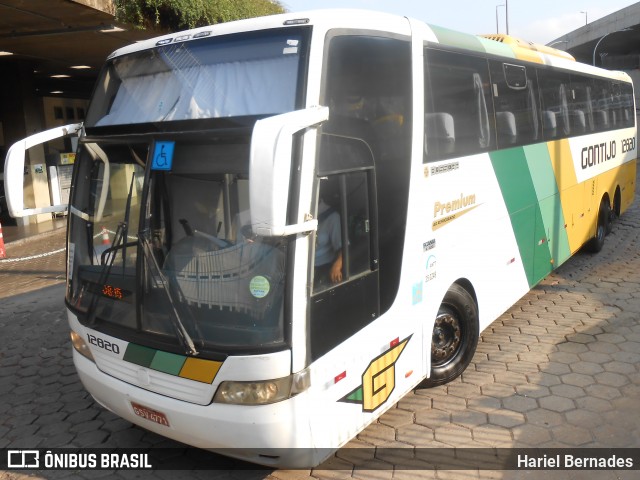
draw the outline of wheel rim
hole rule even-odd
[[[434,326],[432,342],[432,366],[439,366],[445,365],[451,361],[457,354],[460,350],[462,342],[462,332],[459,320],[453,315],[449,313],[444,313],[437,316]]]

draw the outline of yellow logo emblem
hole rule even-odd
[[[363,411],[368,412],[372,412],[378,408],[388,400],[395,388],[395,364],[412,336],[409,336],[403,340],[392,345],[390,349],[386,351],[371,361],[362,375],[362,384],[338,401],[349,403],[353,403],[362,404]]]

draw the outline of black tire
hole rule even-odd
[[[479,332],[478,309],[475,301],[468,291],[458,284],[454,284],[446,294],[441,305],[434,325],[431,348],[431,375],[421,383],[421,387],[428,388],[448,383],[458,377],[467,367],[471,361],[477,347]]]
[[[613,222],[615,218],[615,216],[612,209],[609,209],[609,214],[608,219],[606,222],[605,229],[605,233],[607,236],[612,232],[613,228]]]
[[[601,251],[604,245],[606,235],[611,231],[611,209],[607,199],[603,198],[600,204],[597,220],[596,231],[595,235],[587,244],[587,250],[592,253],[597,253]]]
[[[612,218],[615,220],[619,218],[621,214],[621,192],[619,187],[617,187],[614,195],[614,199],[612,211]]]
[[[616,201],[619,201],[619,191],[617,190],[614,196],[614,203],[610,204],[607,200],[603,199],[603,202],[606,202],[609,209],[608,221],[606,223],[606,235],[608,235],[612,232],[613,228],[613,222],[618,218],[615,212],[617,207],[616,205]]]

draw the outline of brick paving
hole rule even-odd
[[[593,472],[550,471],[542,472],[430,470],[422,460],[413,458],[413,452],[428,452],[433,447],[640,447],[640,201],[616,223],[600,254],[578,254],[537,286],[483,332],[473,362],[460,378],[446,386],[411,392],[346,447],[368,447],[364,450],[342,449],[328,463],[343,469],[318,469],[307,471],[255,471],[230,468],[215,471],[115,472],[60,471],[16,472],[0,472],[0,480],[31,478],[201,478],[290,480],[307,478],[334,479],[361,478],[388,479],[430,478],[447,479],[486,478],[504,479],[555,478],[637,479],[637,471]],[[177,447],[181,446],[134,426],[99,407],[83,389],[74,371],[63,304],[64,253],[25,262],[0,263],[0,447]],[[64,233],[57,231],[17,245],[8,245],[8,254],[13,257],[54,250],[64,243]],[[415,470],[388,468],[401,459],[403,450],[416,464]]]
[[[65,265],[66,257],[64,249],[66,236],[65,228],[60,228],[33,237],[5,244],[7,260],[0,260],[0,300],[9,297],[39,289],[64,282],[66,269]],[[25,260],[32,257],[36,258]]]

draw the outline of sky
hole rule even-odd
[[[618,0],[443,0],[438,1],[430,0],[280,0],[287,11],[296,12],[326,8],[355,8],[381,11],[415,18],[428,23],[472,34],[496,33],[496,11],[498,16],[498,25],[499,33],[506,33],[505,22],[505,7],[500,5],[508,4],[509,22],[509,33],[524,40],[545,44],[561,36],[585,25],[585,21],[591,22],[638,2]]]

